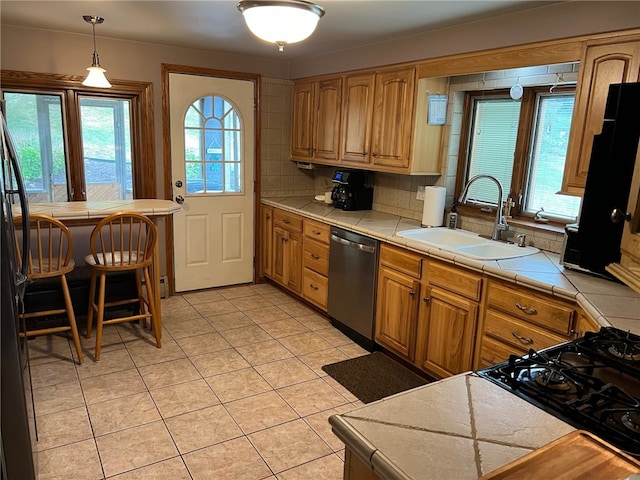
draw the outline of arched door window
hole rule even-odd
[[[184,124],[185,146],[185,176],[187,184],[187,195],[208,194],[239,193],[243,191],[242,167],[242,124],[241,119],[233,104],[223,97],[213,95],[199,98],[191,104],[186,113]]]

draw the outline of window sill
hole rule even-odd
[[[537,231],[559,234],[564,234],[565,223],[556,222],[538,223],[527,217],[516,217],[514,218],[507,218],[507,224],[514,226],[518,226],[528,228]],[[476,208],[463,205],[456,205],[459,215],[483,219],[487,221],[494,222],[495,220],[495,212],[492,213],[482,212]]]

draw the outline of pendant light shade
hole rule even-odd
[[[109,88],[112,86],[107,79],[105,75],[106,70],[100,66],[99,57],[96,48],[95,25],[104,23],[104,18],[97,16],[83,16],[83,19],[88,23],[92,23],[93,33],[93,43],[94,47],[92,61],[92,65],[87,68],[88,74],[82,84],[90,87],[105,88]]]
[[[250,1],[243,0],[238,3],[237,7],[242,13],[248,27],[253,34],[266,41],[278,45],[279,51],[283,51],[286,44],[299,42],[309,37],[315,29],[319,20],[325,13],[323,8],[308,1],[300,0]]]

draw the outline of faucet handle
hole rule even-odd
[[[525,247],[526,245],[526,235],[524,234],[520,234],[516,236],[516,238],[518,241],[518,246],[521,247]]]

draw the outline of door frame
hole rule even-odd
[[[254,230],[253,277],[255,283],[259,270],[259,257],[260,233],[260,193],[261,189],[260,150],[261,140],[260,105],[261,75],[256,74],[182,65],[161,63],[162,97],[163,172],[164,198],[173,201],[172,181],[171,145],[169,87],[169,74],[173,73],[252,81],[254,85],[255,106],[254,111],[255,138],[254,165],[254,184],[253,188],[254,200]],[[170,215],[166,221],[165,231],[166,259],[166,271],[168,282],[169,295],[175,295],[175,282],[173,228],[173,220]]]

